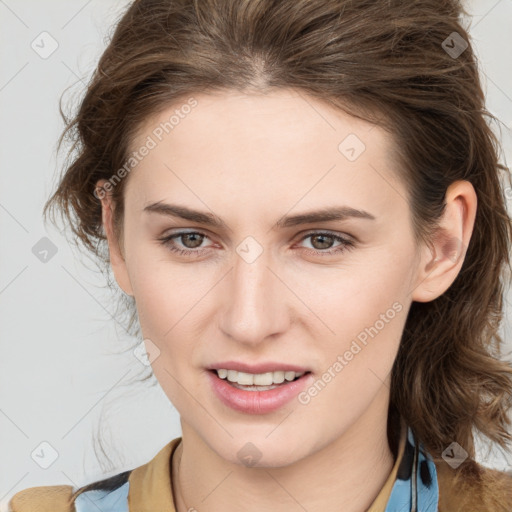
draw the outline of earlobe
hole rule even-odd
[[[127,269],[125,258],[123,256],[117,239],[114,234],[113,225],[113,212],[114,208],[111,193],[102,188],[107,181],[103,179],[97,182],[95,195],[101,200],[102,208],[102,221],[109,248],[110,261],[115,278],[121,289],[128,295],[133,296],[133,292]]]
[[[462,266],[473,230],[476,216],[477,196],[471,183],[467,181],[456,181],[448,187],[445,198],[446,206],[436,234],[431,244],[423,246],[418,271],[415,288],[411,292],[412,301],[423,302],[429,302],[442,295],[451,285],[455,280]]]

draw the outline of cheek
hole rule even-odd
[[[333,414],[339,414],[337,420],[342,421],[349,411],[362,413],[389,376],[399,345],[409,306],[407,283],[411,265],[408,254],[404,252],[398,257],[387,248],[376,255],[335,270],[327,269],[297,283],[305,297],[309,311],[302,306],[301,310],[305,311],[310,319],[308,324],[310,332],[314,332],[316,347],[322,358],[322,368],[317,385],[311,391],[315,396],[311,398],[312,407],[323,409],[332,409]]]
[[[362,390],[373,380],[377,387],[386,379],[396,356],[407,314],[408,306],[393,293],[381,294],[368,287],[366,294],[362,294],[356,299],[345,294],[338,298],[339,307],[333,307],[330,317],[326,317],[326,322],[335,334],[328,337],[319,337],[318,344],[323,354],[324,371],[337,375],[335,387],[339,387],[346,401],[350,401],[362,395]],[[329,380],[329,374],[324,377]]]
[[[293,303],[311,330],[316,329],[318,340],[325,340],[327,347],[336,346],[343,349],[343,344],[359,335],[363,338],[365,330],[377,324],[378,330],[387,331],[391,337],[400,337],[403,322],[394,320],[400,310],[405,310],[409,303],[409,286],[412,267],[411,262],[412,254],[406,251],[394,251],[389,247],[381,246],[349,257],[337,266],[313,267],[292,267],[281,274],[284,282],[292,284],[293,293],[288,300]]]
[[[200,274],[190,265],[180,265],[167,261],[160,250],[152,250],[145,255],[140,252],[131,262],[130,273],[142,335],[156,344],[160,351],[160,355],[152,364],[155,375],[161,384],[165,382],[166,392],[174,393],[178,385],[170,375],[179,376],[179,382],[189,377],[185,369],[191,365],[199,345],[191,341],[204,339],[204,327],[210,323],[206,317],[209,310],[209,302],[213,296],[211,292],[212,284],[205,272]]]
[[[305,415],[311,417],[311,410],[322,411],[329,415],[334,435],[336,430],[341,425],[346,426],[367,411],[378,393],[390,385],[389,378],[398,349],[407,314],[408,308],[399,301],[391,303],[386,299],[378,296],[366,296],[372,305],[349,302],[346,308],[339,310],[337,319],[333,319],[331,324],[336,333],[335,339],[327,340],[321,336],[318,340],[318,346],[322,354],[322,370],[311,387],[303,394],[301,402],[306,410]],[[323,413],[319,413],[317,418],[323,418]]]
[[[130,254],[131,258],[127,263],[132,286],[142,331],[146,337],[153,336],[164,341],[166,336],[171,336],[175,329],[181,325],[177,322],[187,323],[187,315],[194,315],[193,306],[207,294],[209,288],[207,282],[195,272],[192,265],[182,265],[171,262],[163,249],[148,243],[146,247],[139,247]]]

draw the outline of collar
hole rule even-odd
[[[404,512],[408,511],[413,512],[438,512],[439,496],[438,478],[435,464],[421,442],[416,441],[412,431],[402,420],[400,424],[401,430],[398,452],[393,468],[384,485],[367,512],[394,512],[399,511]]]

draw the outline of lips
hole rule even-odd
[[[206,372],[211,388],[218,400],[226,406],[235,411],[247,414],[265,414],[274,412],[293,400],[302,391],[313,382],[314,378],[310,371],[295,380],[272,386],[267,386],[268,390],[252,390],[240,389],[227,381],[218,377],[216,370],[211,370]]]
[[[279,371],[293,371],[297,373],[306,373],[311,371],[311,369],[307,367],[272,361],[264,362],[253,364],[231,360],[229,361],[223,361],[206,366],[208,370],[214,370],[221,369],[234,370],[247,373],[258,374]]]

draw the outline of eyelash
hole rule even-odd
[[[317,236],[322,235],[332,237],[335,241],[343,243],[339,247],[333,250],[322,250],[305,248],[306,251],[310,253],[312,252],[316,255],[327,255],[340,254],[345,251],[352,249],[356,245],[353,241],[332,233],[319,231],[309,232],[301,238],[301,242],[306,239],[316,235]],[[179,249],[173,244],[173,240],[181,236],[194,234],[209,238],[206,234],[199,232],[192,231],[190,232],[180,232],[157,239],[171,251],[180,255],[191,256],[200,256],[207,249],[200,249],[196,250],[192,249]]]

